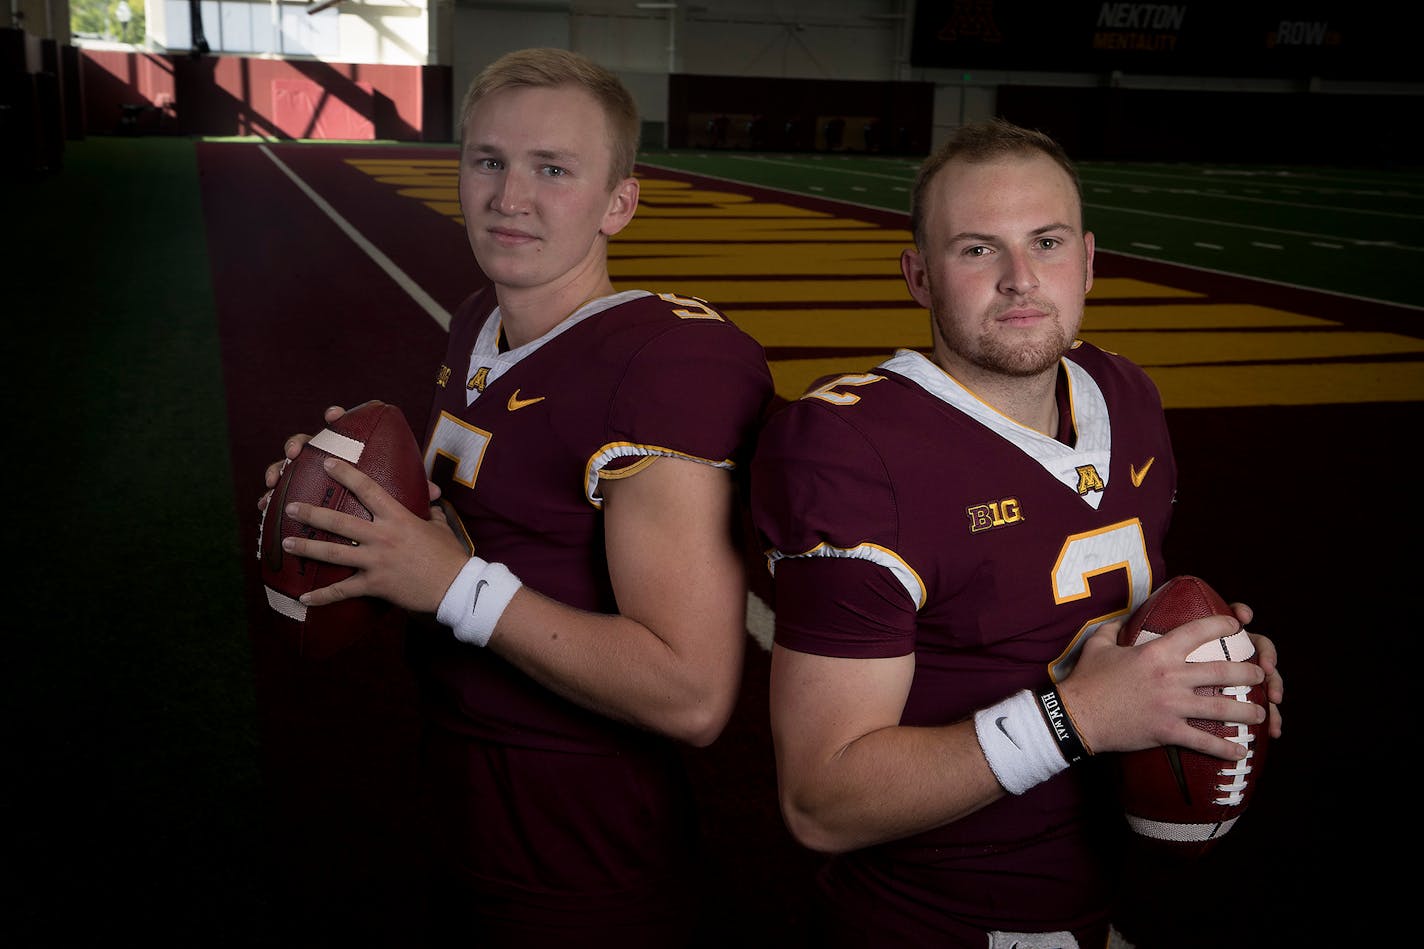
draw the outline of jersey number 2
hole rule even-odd
[[[1130,601],[1124,608],[1095,618],[1082,626],[1068,647],[1050,669],[1054,681],[1061,681],[1071,669],[1085,640],[1105,622],[1132,613],[1150,594],[1153,582],[1152,571],[1140,520],[1134,519],[1068,537],[1061,548],[1051,577],[1055,603],[1064,604],[1091,596],[1093,579],[1113,571],[1126,570]]]

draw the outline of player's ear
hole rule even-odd
[[[931,309],[931,300],[924,258],[916,249],[905,249],[901,255],[900,262],[902,274],[910,294],[915,301],[927,309]]]
[[[639,180],[635,177],[630,177],[619,181],[611,194],[608,207],[600,227],[600,233],[610,237],[621,231],[632,219],[637,207],[640,191]]]
[[[1094,235],[1090,230],[1084,233],[1084,239],[1086,255],[1085,262],[1085,295],[1092,290],[1093,283],[1093,265],[1095,245]]]

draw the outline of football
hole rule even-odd
[[[352,493],[329,476],[322,466],[325,458],[335,456],[351,463],[419,517],[429,517],[429,496],[423,459],[415,437],[401,409],[376,400],[356,406],[314,436],[284,468],[262,517],[258,541],[260,572],[269,605],[282,616],[278,624],[290,631],[297,653],[308,658],[325,659],[363,638],[396,608],[383,600],[361,597],[319,607],[306,607],[297,597],[349,577],[353,569],[287,554],[281,546],[284,538],[297,535],[320,540],[346,543],[350,540],[320,531],[285,516],[286,505],[297,500],[372,520],[371,514]]]
[[[1173,745],[1121,754],[1119,773],[1121,800],[1128,823],[1137,836],[1185,856],[1199,856],[1211,849],[1231,830],[1248,806],[1260,779],[1269,737],[1268,725],[1192,720],[1194,726],[1245,746],[1248,756],[1235,763]],[[1200,578],[1180,575],[1165,582],[1131,616],[1118,635],[1119,645],[1134,646],[1148,642],[1194,619],[1212,615],[1234,615],[1225,601]],[[1188,662],[1226,659],[1256,663],[1255,649],[1244,628],[1232,636],[1206,643],[1186,658]],[[1267,705],[1263,684],[1249,688],[1197,688],[1198,694],[1229,694],[1239,701]]]

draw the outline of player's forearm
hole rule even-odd
[[[868,733],[831,755],[812,761],[798,761],[778,735],[778,766],[782,811],[789,830],[805,847],[824,852],[844,852],[913,835],[963,818],[1005,794],[986,764],[971,722],[931,728],[892,726]]]
[[[698,746],[709,744],[723,730],[737,697],[746,632],[743,618],[737,610],[724,611],[677,636],[660,636],[646,625],[624,616],[592,613],[572,608],[524,588],[515,596],[500,619],[489,647],[549,690],[592,711]],[[698,624],[699,618],[691,614],[684,622]],[[690,648],[679,650],[672,643],[689,643]]]

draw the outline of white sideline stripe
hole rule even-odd
[[[286,175],[363,251],[445,330],[449,329],[451,315],[382,252],[367,239],[312,188],[264,145],[258,148]]]

